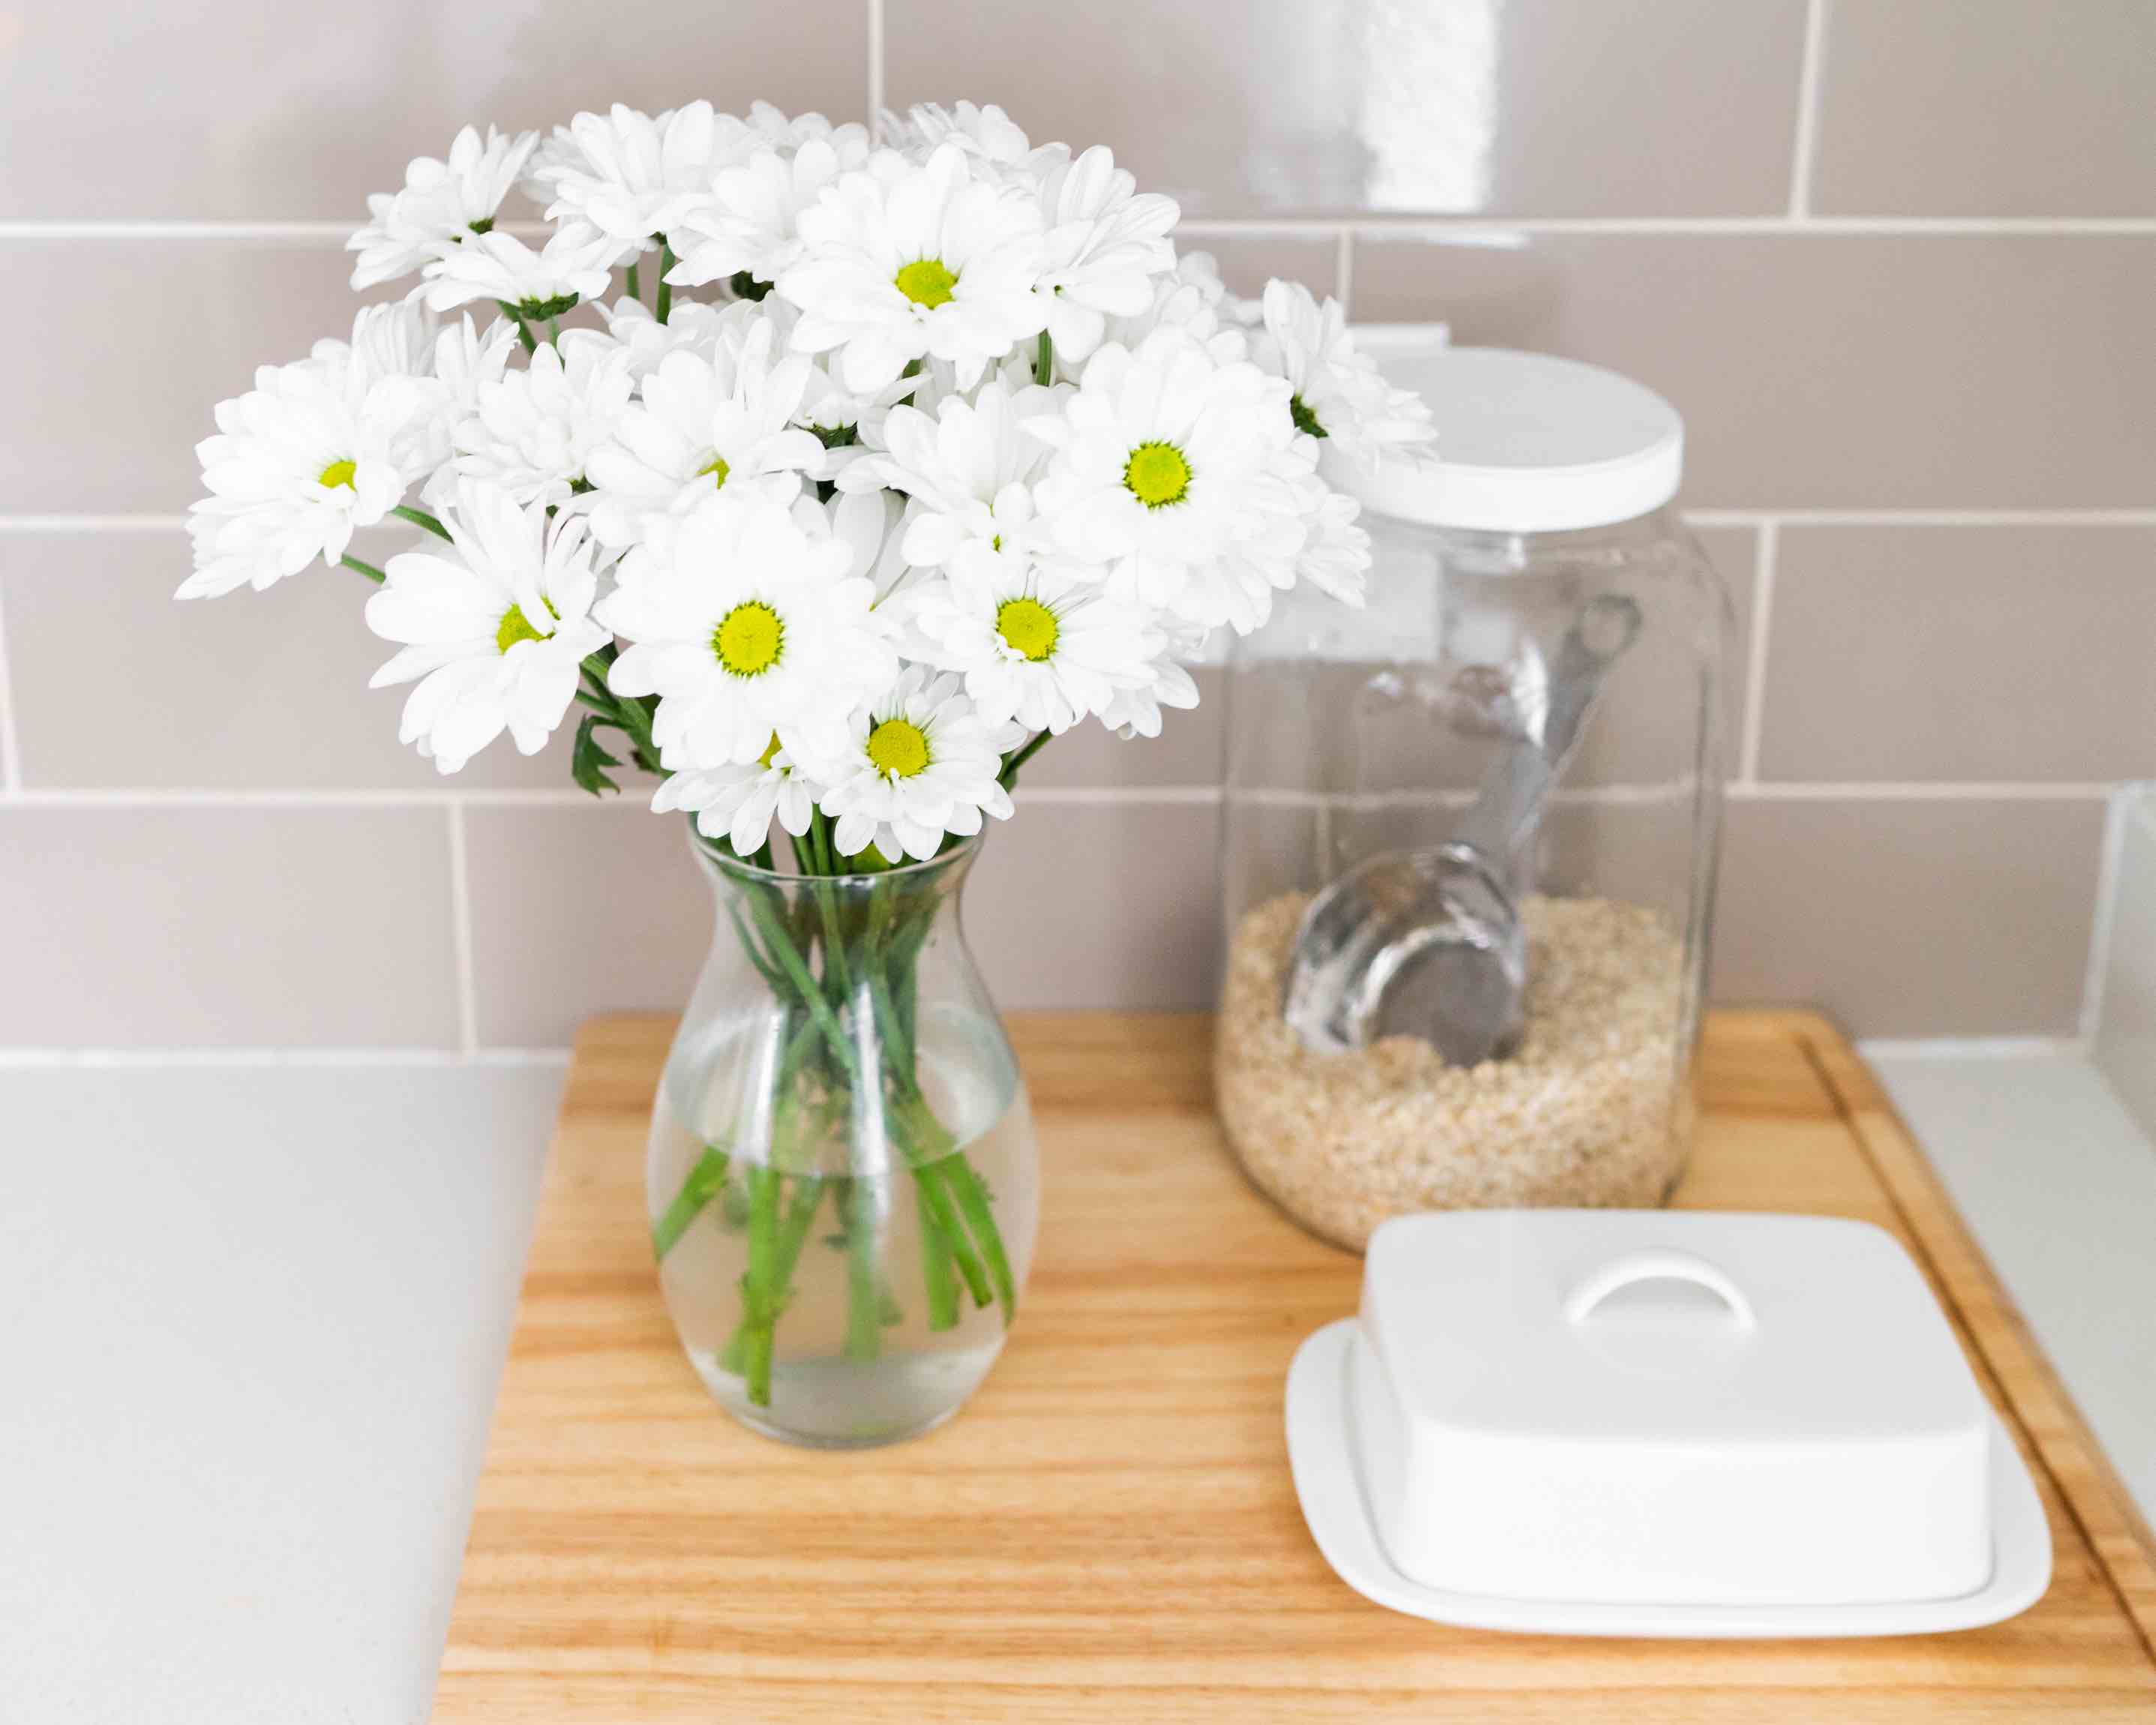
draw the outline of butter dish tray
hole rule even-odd
[[[1358,1322],[1350,1317],[1324,1327],[1306,1340],[1290,1366],[1286,1395],[1286,1435],[1293,1479],[1307,1525],[1322,1556],[1348,1586],[1386,1609],[1455,1626],[1521,1633],[1674,1639],[1857,1637],[1928,1634],[1974,1628],[2008,1619],[2035,1604],[2048,1585],[2052,1564],[2050,1532],[2034,1485],[2004,1425],[1990,1415],[1991,1568],[1987,1582],[1953,1598],[1851,1604],[1678,1604],[1518,1599],[1450,1592],[1419,1584],[1402,1574],[1386,1553],[1370,1512],[1353,1425],[1348,1368]]]

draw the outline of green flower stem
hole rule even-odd
[[[770,1270],[778,1293],[777,1304],[779,1312],[790,1300],[794,1273],[821,1200],[825,1183],[819,1176],[795,1176],[793,1194],[773,1239]],[[744,1313],[720,1355],[720,1368],[745,1377],[757,1333],[751,1323],[745,1301]],[[768,1337],[761,1344],[768,1354],[775,1337]]]
[[[715,1145],[707,1146],[665,1212],[653,1225],[652,1238],[655,1258],[663,1260],[696,1218],[723,1187],[730,1162],[729,1153]]]
[[[653,735],[653,709],[645,706],[644,697],[619,696],[612,690],[608,680],[613,650],[610,647],[587,656],[580,665],[590,692],[580,691],[577,699],[619,726],[629,738],[638,757],[638,765],[645,770],[666,777]]]
[[[917,1219],[921,1243],[923,1278],[927,1307],[927,1325],[932,1332],[947,1331],[956,1327],[960,1315],[956,1263],[949,1239],[937,1219],[931,1196],[926,1184],[916,1177],[916,1193]]]
[[[845,953],[845,943],[839,928],[836,905],[831,887],[819,883],[813,888],[822,923],[824,954],[825,983],[833,987],[834,1005],[840,1005],[850,999],[854,990]]]
[[[901,1028],[886,977],[872,969],[870,982],[873,1007],[887,1049],[893,1051],[888,1060],[901,1092],[901,1103],[887,1116],[894,1137],[913,1166],[917,1188],[933,1214],[934,1220],[977,1307],[987,1307],[993,1296],[990,1281],[969,1235],[950,1178],[952,1139],[920,1096],[910,1076],[912,1068],[911,1041]],[[931,1130],[924,1134],[920,1130],[923,1121]]]
[[[857,1088],[861,1076],[855,1050],[808,968],[793,941],[760,892],[750,895],[751,910],[773,953],[786,973],[803,1005],[808,1010],[844,1073]]]
[[[1045,730],[1036,734],[1025,743],[1006,757],[998,777],[998,783],[1006,792],[1014,788],[1021,768],[1050,740],[1050,733]]]
[[[341,557],[340,560],[341,566],[356,571],[378,585],[385,582],[386,578],[382,571],[371,564],[347,554]]]
[[[497,300],[496,304],[502,313],[514,322],[522,345],[527,353],[536,352],[536,342],[525,319],[515,306],[507,302]]]
[[[641,301],[639,263],[633,259],[626,266],[625,275],[626,293],[633,299]]]
[[[780,1294],[778,1260],[779,1249],[779,1189],[783,1176],[767,1164],[751,1164],[745,1172],[749,1201],[747,1266],[740,1281],[742,1337],[741,1371],[751,1404],[768,1407],[771,1399],[771,1373]]]
[[[785,993],[785,983],[779,972],[766,957],[743,921],[737,906],[729,902],[725,907],[746,954],[764,979],[774,990],[782,993]]]
[[[875,1194],[870,1181],[856,1178],[846,1182],[844,1200],[848,1260],[848,1327],[844,1346],[846,1357],[857,1360],[874,1359],[881,1351],[882,1291],[876,1234]]]
[[[907,1137],[918,1153],[925,1151],[987,1263],[997,1300],[1003,1309],[1006,1327],[1015,1316],[1015,1281],[983,1183],[947,1129],[939,1122],[916,1087],[900,1103],[900,1112],[909,1120]]]
[[[1034,368],[1036,383],[1044,387],[1051,383],[1054,362],[1054,348],[1050,335],[1045,328],[1040,334]]]
[[[427,511],[400,505],[393,507],[392,513],[445,540],[452,537],[446,528],[438,517]]]
[[[672,286],[666,278],[675,260],[670,245],[662,240],[658,282],[655,290],[654,317],[659,323],[665,324],[669,321],[672,295]]]
[[[558,318],[552,318],[548,321],[549,338],[550,343],[558,348],[560,334]]]

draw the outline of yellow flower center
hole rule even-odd
[[[745,679],[762,675],[778,661],[783,650],[784,632],[783,622],[775,610],[763,602],[752,600],[742,603],[729,611],[714,632],[711,646],[719,662],[728,672]]]
[[[356,462],[350,459],[339,459],[330,464],[323,469],[318,477],[318,483],[326,488],[343,487],[355,490]]]
[[[519,606],[512,605],[502,616],[498,625],[495,638],[498,651],[505,655],[521,642],[543,639],[548,638],[534,628]],[[560,615],[550,601],[543,600],[551,619],[557,622]]]
[[[715,454],[711,462],[697,470],[696,476],[713,475],[715,481],[715,488],[722,488],[726,482],[729,471],[729,465],[724,459]]]
[[[1178,504],[1187,495],[1192,471],[1180,450],[1172,444],[1156,441],[1142,444],[1133,449],[1127,463],[1123,483],[1149,510]]]
[[[880,773],[902,778],[918,775],[931,763],[927,738],[919,727],[905,719],[893,718],[877,723],[868,737],[866,753]]]
[[[939,258],[925,258],[904,264],[894,277],[894,284],[908,300],[930,310],[950,301],[958,278]]]
[[[996,624],[998,633],[1007,645],[1030,662],[1043,662],[1050,657],[1058,639],[1058,624],[1053,613],[1037,598],[1024,597],[1004,602],[998,608]]]

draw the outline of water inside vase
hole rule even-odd
[[[894,1153],[877,1173],[772,1173],[745,1158],[731,1160],[722,1186],[660,1261],[661,1288],[690,1360],[716,1400],[753,1429],[798,1443],[848,1447],[890,1442],[936,1425],[966,1400],[994,1363],[1006,1337],[1005,1315],[994,1301],[981,1307],[958,1282],[955,1325],[932,1327],[918,1172]],[[947,1004],[923,1018],[917,1076],[924,1096],[985,1188],[1016,1281],[1022,1287],[1039,1216],[1036,1153],[1028,1098],[998,1026]],[[706,1048],[678,1055],[658,1098],[651,1129],[649,1187],[654,1217],[717,1137],[713,1114],[728,1115],[742,1065],[739,1040],[752,1032],[719,1025]],[[743,1282],[751,1266],[752,1181],[775,1181],[781,1236],[798,1245],[773,1332],[768,1404],[752,1400],[742,1350]],[[865,1274],[875,1281],[875,1322],[865,1324],[859,1281]]]

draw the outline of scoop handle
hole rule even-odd
[[[1748,1298],[1727,1273],[1705,1258],[1675,1249],[1647,1249],[1625,1254],[1606,1263],[1582,1279],[1566,1297],[1563,1309],[1567,1322],[1574,1324],[1583,1323],[1605,1299],[1624,1287],[1650,1280],[1677,1280],[1707,1288],[1719,1296],[1730,1310],[1738,1328],[1748,1330],[1756,1327],[1756,1317]]]

